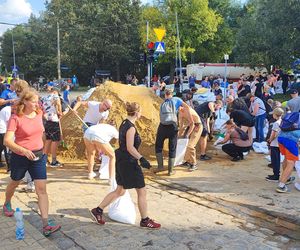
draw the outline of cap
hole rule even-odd
[[[48,81],[47,86],[52,87],[54,86],[54,83],[53,82],[49,82]]]
[[[298,94],[298,90],[296,89],[291,89],[290,91],[289,89],[289,94]]]

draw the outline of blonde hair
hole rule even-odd
[[[18,80],[14,85],[15,92],[20,93],[21,93],[28,88],[29,88],[29,84],[24,80]]]
[[[126,107],[127,115],[129,116],[133,116],[137,113],[135,112],[139,112],[140,110],[140,105],[138,103],[134,102],[130,103],[131,102],[126,102]]]
[[[15,106],[16,110],[16,114],[19,116],[20,116],[24,115],[25,103],[25,101],[29,101],[33,99],[35,96],[39,96],[37,91],[35,89],[31,88],[28,88],[23,91],[21,96],[20,99]],[[40,113],[41,111],[40,107],[37,108],[36,113]]]

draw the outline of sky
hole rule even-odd
[[[0,22],[12,23],[17,24],[22,23],[26,23],[31,14],[32,13],[36,15],[37,15],[42,11],[45,9],[44,2],[44,0],[0,0],[0,7],[1,13],[0,18]],[[0,25],[0,36],[9,28],[13,26],[9,26],[1,24]],[[141,0],[143,4],[152,2],[152,0]],[[238,0],[242,3],[243,3],[248,0]]]

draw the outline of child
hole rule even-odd
[[[280,156],[280,152],[278,142],[278,138],[277,138],[280,131],[280,127],[282,117],[284,113],[283,109],[279,108],[275,108],[273,112],[273,117],[276,121],[273,124],[272,131],[270,137],[267,141],[270,145],[271,157],[271,163],[273,170],[273,175],[268,175],[265,179],[268,181],[273,181],[277,182],[279,181],[280,169],[280,163],[281,165]]]
[[[64,87],[63,96],[63,100],[69,105],[70,105],[70,101],[69,97],[70,93],[69,94],[70,86],[71,85],[67,85]]]

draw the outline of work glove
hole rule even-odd
[[[138,160],[140,161],[140,165],[144,168],[149,169],[151,168],[151,166],[148,160],[147,160],[143,157],[142,157]]]

